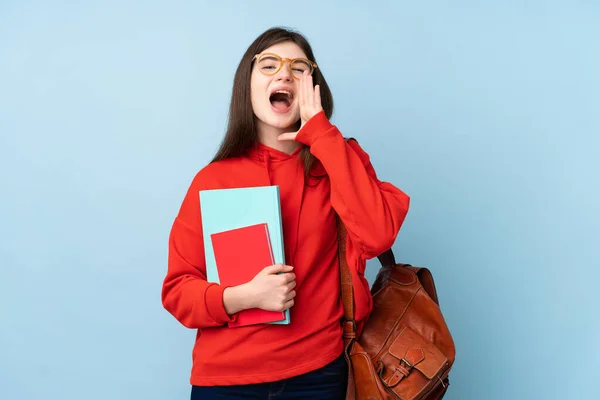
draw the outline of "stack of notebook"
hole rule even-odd
[[[259,187],[205,190],[199,192],[203,227],[207,280],[228,286],[236,286],[250,281],[267,266],[277,264],[285,264],[279,190],[279,186],[263,186]],[[268,311],[260,309],[248,309],[238,313],[235,322],[229,323],[229,327],[235,327],[267,323],[272,324],[290,324],[289,311],[281,312]]]

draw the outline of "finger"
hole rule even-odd
[[[276,283],[277,286],[281,288],[284,292],[287,291],[287,285],[295,280],[295,274],[294,274],[290,272],[288,273],[283,273],[278,275],[278,279],[279,279]]]
[[[282,267],[280,264],[277,264],[275,265],[268,266],[262,269],[265,274],[273,274],[279,271]]]
[[[305,103],[307,107],[311,107],[313,103],[314,97],[314,92],[312,86],[312,78],[305,70],[305,80],[304,84],[305,96]]]
[[[275,274],[281,272],[288,272],[293,270],[293,268],[294,267],[281,264],[276,264],[274,265],[265,267],[263,270],[266,274]]]
[[[321,100],[320,85],[315,85],[315,105],[319,107],[320,109],[322,106]]]
[[[293,291],[291,291],[286,295],[285,300],[286,302],[291,300],[295,298],[296,294],[296,292],[292,290]]]
[[[290,308],[294,305],[294,300],[292,299],[288,301],[284,304],[283,311],[284,311]]]
[[[299,88],[299,104],[301,110],[304,105],[304,87],[305,73],[303,73],[300,79]]]
[[[298,82],[298,84],[296,96],[297,97],[296,99],[299,107],[301,107],[302,99],[302,79],[303,77],[301,76]]]
[[[293,140],[296,138],[297,134],[297,132],[290,132],[288,133],[284,133],[278,136],[277,139],[279,141]]]
[[[286,285],[291,282],[295,281],[296,276],[295,275],[294,273],[290,272],[279,275],[282,277],[282,284],[285,285]]]
[[[311,75],[307,75],[307,92],[309,95],[309,99],[308,103],[309,107],[314,108],[315,102],[315,89],[313,85],[313,79]]]
[[[288,292],[295,288],[296,286],[296,281],[294,280],[286,284]]]

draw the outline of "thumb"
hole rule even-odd
[[[297,135],[298,132],[288,132],[286,133],[280,134],[277,138],[278,141],[294,140]]]
[[[279,264],[275,264],[277,265],[268,266],[263,270],[266,274],[270,275],[271,274],[276,274],[282,272],[287,272],[292,271],[293,267],[287,265]]]

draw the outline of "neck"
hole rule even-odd
[[[301,144],[298,142],[292,140],[278,141],[277,138],[283,133],[291,132],[295,130],[294,126],[287,128],[279,128],[264,124],[262,121],[257,121],[258,138],[261,143],[265,145],[288,154],[292,154]]]

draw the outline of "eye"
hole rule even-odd
[[[264,57],[259,60],[258,65],[260,69],[266,71],[270,70],[277,69],[279,65],[279,60],[276,59],[272,57]]]
[[[296,73],[301,75],[306,71],[310,71],[311,67],[306,61],[302,60],[297,60],[293,62],[292,66],[292,70]]]

